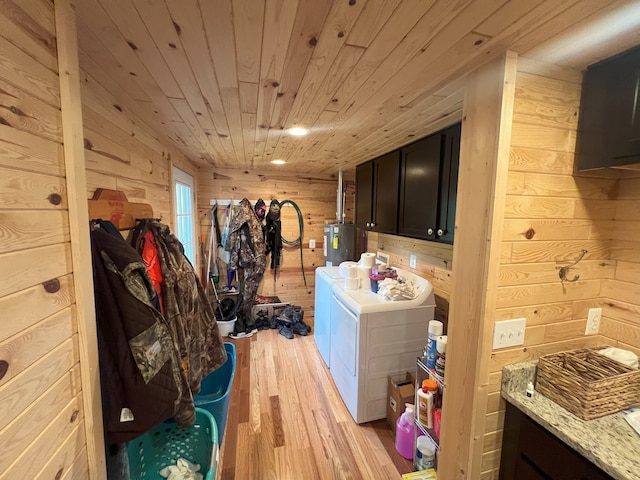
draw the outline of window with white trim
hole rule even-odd
[[[174,185],[173,192],[174,209],[175,215],[174,221],[175,227],[175,235],[184,246],[185,254],[194,267],[196,258],[195,239],[194,202],[194,177],[173,165],[173,181]]]

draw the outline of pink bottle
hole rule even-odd
[[[396,423],[396,428],[395,447],[399,454],[406,459],[412,460],[414,451],[414,405],[410,404],[405,404],[406,408],[405,412],[399,417]]]

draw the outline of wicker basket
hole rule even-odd
[[[633,369],[623,364],[597,353],[602,347],[561,352],[540,357],[538,363],[536,390],[549,398],[583,420],[590,420],[620,411],[640,404],[640,370]]]

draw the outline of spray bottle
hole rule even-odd
[[[405,411],[398,419],[396,423],[396,428],[395,447],[399,454],[406,459],[413,460],[414,440],[414,405],[407,403]]]

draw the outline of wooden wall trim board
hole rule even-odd
[[[476,71],[468,78],[464,105],[456,218],[456,239],[453,250],[453,285],[450,302],[449,346],[444,398],[440,464],[439,475],[448,479],[474,479],[480,476],[489,385],[489,362],[493,324],[492,313],[495,305],[497,284],[497,260],[500,256],[501,232],[505,201],[516,71],[517,55],[508,51],[505,56]]]
[[[79,339],[81,375],[83,388],[82,403],[85,419],[85,430],[90,480],[106,479],[106,466],[103,431],[97,339],[97,330],[94,305],[93,283],[90,248],[86,172],[84,155],[83,127],[77,37],[75,23],[75,6],[72,0],[55,0],[55,18],[58,59],[66,176],[74,277],[74,290],[77,307],[76,317]]]

